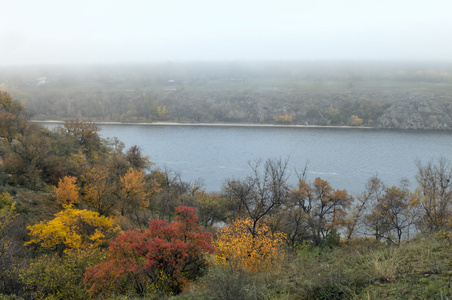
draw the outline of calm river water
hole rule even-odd
[[[128,147],[135,145],[141,146],[143,154],[148,155],[158,168],[165,168],[179,172],[184,181],[202,180],[207,191],[220,191],[224,181],[228,178],[242,179],[251,174],[248,162],[258,159],[289,158],[290,183],[296,184],[296,169],[300,171],[308,160],[308,179],[313,181],[317,177],[328,180],[335,189],[345,189],[355,196],[362,192],[368,179],[377,173],[386,185],[396,185],[403,176],[411,181],[411,187],[415,188],[416,159],[426,162],[442,156],[452,161],[452,132],[378,130],[368,129],[261,127],[181,126],[139,125],[100,125],[102,137],[117,137]]]

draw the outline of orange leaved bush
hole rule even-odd
[[[66,176],[58,181],[58,187],[54,187],[55,196],[57,203],[62,206],[67,205],[72,205],[79,202],[79,192],[80,188],[76,184],[77,178],[70,176]]]

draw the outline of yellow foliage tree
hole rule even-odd
[[[115,189],[115,185],[111,178],[107,166],[101,165],[100,164],[94,166],[91,168],[81,176],[84,183],[85,183],[84,192],[84,199],[94,210],[103,215],[107,215],[110,214],[112,209],[115,205],[115,200],[112,194]]]
[[[61,254],[66,253],[74,249],[78,249],[90,247],[95,247],[106,246],[107,242],[114,238],[120,230],[119,227],[113,227],[112,221],[108,218],[91,211],[75,209],[67,206],[64,210],[56,214],[54,219],[31,226],[26,226],[32,239],[24,244],[29,245],[36,244],[44,248],[55,250]]]
[[[88,156],[79,150],[77,154],[72,154],[72,159],[80,171],[80,174],[78,179],[81,187],[81,193],[84,203],[88,205],[89,209],[92,209],[101,214],[108,216],[113,212],[113,208],[117,205],[117,201],[118,177],[113,173],[112,166],[101,156],[94,152],[91,157],[86,157]]]
[[[287,114],[281,114],[277,115],[274,117],[274,121],[277,123],[284,124],[291,124],[295,115],[292,113],[293,114],[289,114],[285,113]]]
[[[359,116],[353,115],[352,115],[350,119],[350,125],[353,126],[361,126],[363,123],[363,119],[358,117]]]
[[[77,178],[70,176],[66,176],[58,181],[58,187],[54,187],[54,190],[57,203],[63,206],[68,205],[72,205],[79,202],[79,188],[76,184]]]
[[[160,185],[156,180],[152,180],[149,184],[145,181],[145,176],[143,171],[130,168],[120,179],[120,188],[119,192],[120,196],[120,207],[121,215],[128,215],[131,220],[137,225],[147,227],[149,222],[149,217],[144,214],[143,210],[149,207],[151,194],[152,195],[156,194],[161,191]]]
[[[123,211],[133,209],[137,207],[142,208],[149,206],[149,200],[148,198],[150,194],[146,188],[146,184],[144,178],[144,172],[130,168],[125,175],[120,178],[121,186],[121,191],[120,191],[122,202],[122,207]]]
[[[279,232],[271,232],[270,227],[264,224],[260,224],[256,235],[252,235],[249,229],[252,225],[252,220],[248,218],[239,218],[229,225],[220,230],[217,239],[213,242],[216,249],[215,261],[220,264],[230,264],[234,267],[248,271],[255,272],[264,271],[270,269],[278,261],[284,259],[284,251],[282,251],[282,247],[284,240],[284,234]]]
[[[157,113],[159,118],[161,119],[165,119],[167,117],[168,113],[166,106],[158,106],[157,109]]]

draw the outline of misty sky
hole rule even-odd
[[[261,60],[439,60],[452,61],[452,2],[447,0],[252,0],[125,0],[121,1],[107,0],[14,0],[8,1],[0,0],[0,65],[33,64],[103,63],[135,63],[160,61]]]

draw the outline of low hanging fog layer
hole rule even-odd
[[[208,1],[204,0],[182,1],[145,1],[141,0],[123,1],[66,1],[45,0],[33,1],[0,1],[0,65],[46,64],[137,63],[164,61],[255,60],[384,60],[449,61],[452,50],[452,41],[449,37],[452,26],[449,1],[442,0],[424,1],[403,0],[399,1],[351,0],[340,1],[312,0],[305,1],[293,0],[284,1],[252,0]]]

